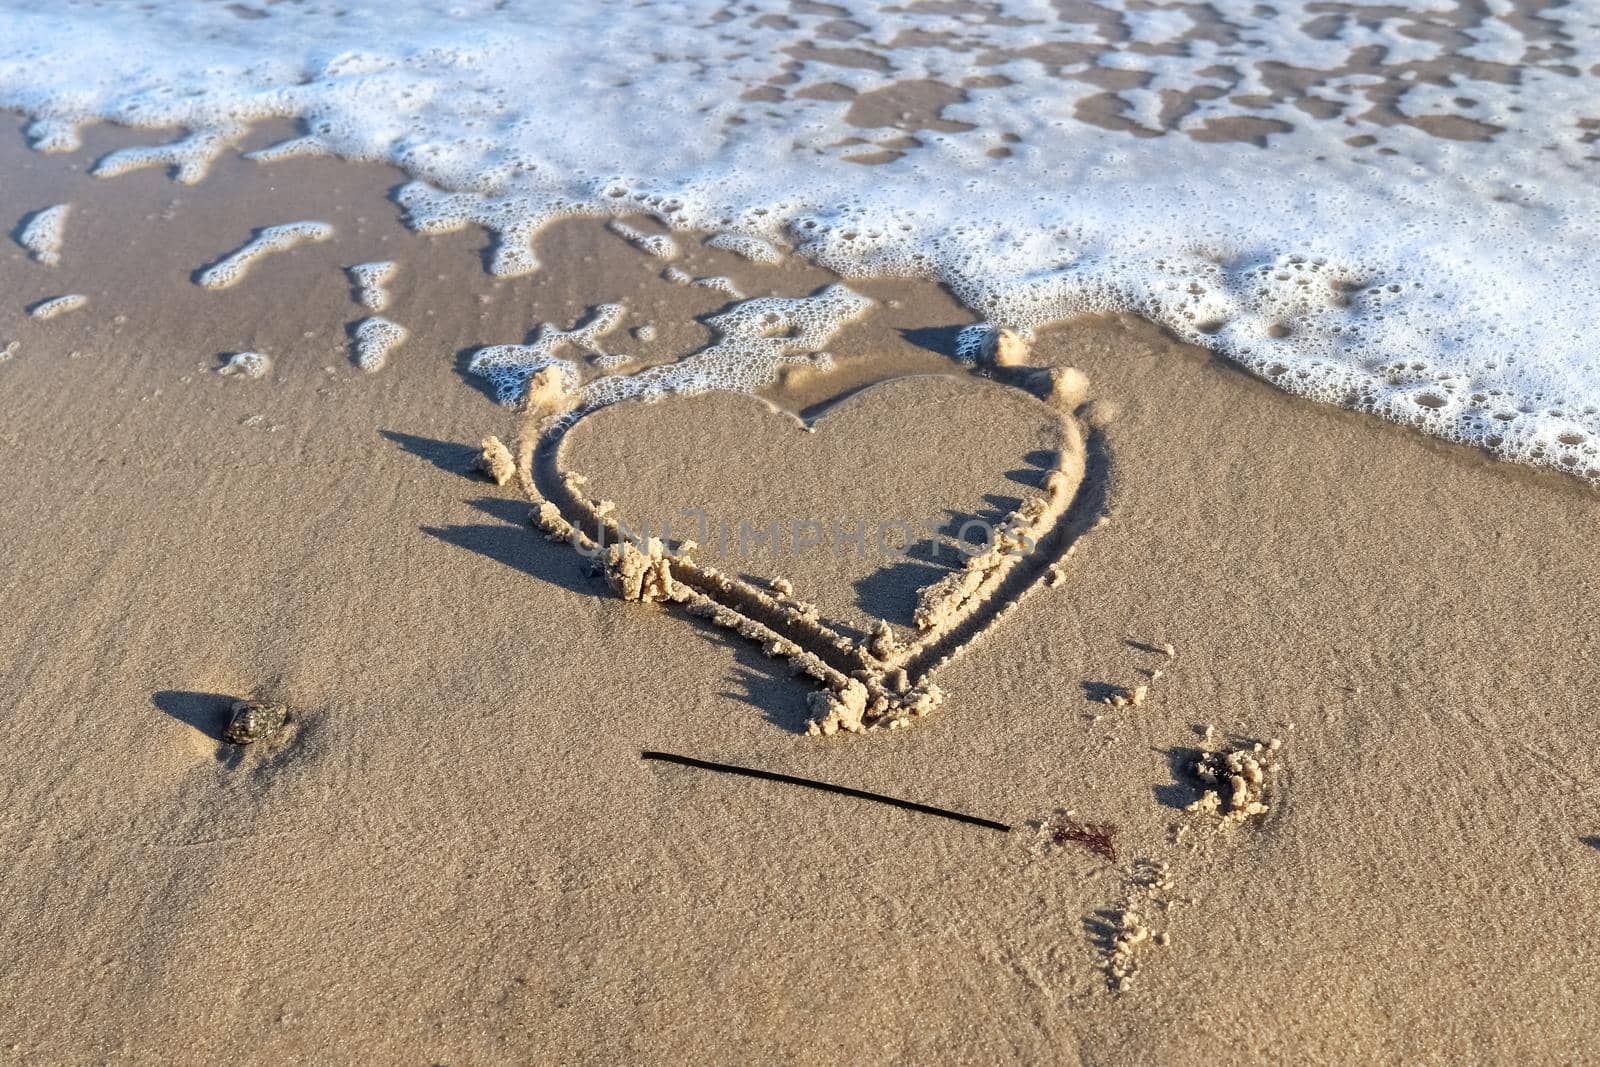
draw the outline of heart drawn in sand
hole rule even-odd
[[[991,367],[986,374],[927,375],[883,381],[816,409],[810,421],[750,396],[738,396],[734,419],[684,420],[689,429],[711,423],[724,434],[711,445],[738,451],[746,469],[780,482],[785,474],[748,461],[747,450],[834,470],[810,471],[813,487],[844,473],[872,499],[893,499],[906,482],[938,492],[937,470],[963,460],[956,454],[909,455],[892,430],[894,413],[909,400],[921,401],[921,418],[975,424],[1023,409],[1054,442],[1038,470],[1037,487],[988,531],[987,543],[970,551],[917,592],[907,634],[880,617],[856,632],[824,620],[815,605],[796,599],[787,579],[738,577],[704,562],[705,550],[681,523],[663,538],[622,519],[616,503],[589,495],[589,478],[572,468],[572,429],[597,411],[548,420],[538,437],[522,442],[515,465],[519,481],[533,505],[533,521],[545,534],[603,562],[613,591],[632,602],[673,604],[755,643],[820,684],[811,698],[811,734],[900,727],[938,707],[944,697],[932,676],[1044,581],[1060,581],[1060,560],[1099,517],[1101,487],[1093,432],[1086,429],[1056,388],[1060,373],[1035,368]],[[617,407],[655,412],[632,402]],[[678,399],[659,406],[705,402]]]

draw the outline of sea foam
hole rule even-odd
[[[289,250],[302,243],[322,241],[332,236],[333,228],[326,223],[307,221],[270,226],[260,229],[249,241],[199,273],[196,280],[203,287],[214,290],[225,289],[238,283],[255,263],[268,255]]]
[[[65,0],[47,8],[5,0],[0,55],[0,105],[27,112],[38,149],[71,150],[85,122],[183,129],[170,145],[115,152],[97,162],[98,175],[161,164],[191,182],[261,118],[297,118],[303,130],[258,158],[321,154],[394,163],[415,179],[396,195],[411,226],[428,233],[481,225],[495,232],[494,273],[534,271],[533,238],[556,217],[652,215],[670,230],[729,235],[718,247],[792,249],[846,275],[921,275],[941,280],[981,318],[1024,331],[1083,310],[1134,310],[1295,393],[1376,414],[1600,481],[1600,215],[1592,207],[1600,157],[1600,19],[1586,3],[1547,8],[1426,0],[1406,7],[1230,0],[1178,7],[1038,0],[896,4],[697,0],[623,6],[489,0],[115,5]]]
[[[34,213],[19,230],[16,241],[29,252],[35,260],[47,266],[59,265],[64,238],[64,226],[71,207],[67,204],[59,204]]]

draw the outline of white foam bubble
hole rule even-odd
[[[589,357],[589,362],[594,366],[603,370],[614,371],[632,362],[633,357],[625,353],[597,353]]]
[[[821,350],[842,327],[864,315],[874,302],[839,283],[808,297],[793,298],[772,296],[743,301],[705,320],[715,335],[712,343],[673,364],[653,366],[631,375],[612,375],[593,380],[581,389],[579,412],[630,399],[655,400],[671,395],[688,395],[715,390],[752,392],[775,381],[785,365],[808,364],[819,367],[831,366],[831,356]]]
[[[726,276],[708,276],[694,278],[692,284],[699,287],[706,288],[722,292],[735,299],[742,299],[744,294],[739,290],[735,282]]]
[[[239,377],[249,379],[262,379],[271,371],[271,361],[266,355],[256,352],[246,351],[232,354],[225,365],[217,369],[217,373],[226,377]]]
[[[358,302],[370,310],[381,311],[388,307],[389,295],[386,286],[398,269],[397,263],[389,261],[375,261],[358,264],[346,269],[356,291],[355,296]]]
[[[625,311],[622,304],[603,304],[594,308],[586,319],[569,330],[563,330],[549,323],[540,324],[529,343],[490,345],[477,350],[469,361],[469,370],[490,380],[501,403],[516,405],[524,399],[529,379],[544,367],[555,366],[560,368],[568,390],[576,390],[582,380],[577,362],[557,357],[555,353],[568,345],[582,351],[594,352],[599,338],[615,329],[622,321]]]
[[[230,287],[238,283],[256,262],[268,255],[288,250],[302,243],[324,241],[333,235],[333,226],[312,220],[264,227],[250,241],[200,273],[196,281],[204,288],[218,290]]]
[[[161,166],[170,167],[176,180],[185,184],[194,184],[204,179],[216,158],[242,138],[247,129],[244,124],[228,122],[200,127],[181,139],[164,145],[128,147],[111,152],[96,163],[89,173],[94,177],[110,178],[148,167]]]
[[[781,261],[782,251],[771,242],[748,234],[723,233],[710,236],[704,243],[710,247],[732,252],[754,262],[766,264],[775,264]]]
[[[64,227],[71,206],[67,204],[59,204],[34,213],[19,232],[17,238],[19,244],[28,251],[36,261],[48,266],[59,265],[64,238]]]
[[[244,153],[244,158],[260,163],[271,163],[300,158],[330,155],[329,150],[315,137],[297,137],[275,143],[271,145]]]
[[[385,366],[391,353],[408,339],[408,331],[400,325],[380,316],[372,316],[361,321],[354,327],[352,337],[352,358],[360,369],[367,372],[376,372]]]
[[[43,321],[52,319],[64,314],[80,309],[88,304],[88,296],[81,294],[66,294],[37,302],[28,311],[32,318]]]
[[[608,228],[648,254],[664,259],[673,259],[680,253],[677,245],[670,235],[661,233],[647,233],[621,220],[614,219],[607,223]]]
[[[1368,411],[1517,459],[1600,477],[1600,258],[1600,218],[1592,209],[1600,150],[1600,23],[1584,3],[1539,9],[1434,2],[1374,8],[1317,0],[1222,0],[1178,7],[1093,0],[851,5],[851,40],[829,40],[831,7],[774,0],[593,6],[516,0],[322,0],[261,6],[263,18],[241,19],[222,4],[1,3],[0,104],[29,114],[28,134],[40,149],[70,150],[90,120],[188,131],[170,144],[110,153],[96,174],[161,164],[194,181],[259,118],[297,119],[302,132],[257,156],[281,164],[306,153],[391,162],[413,177],[397,196],[410,224],[429,234],[478,225],[494,232],[493,274],[534,271],[533,239],[554,218],[650,216],[671,230],[788,246],[848,275],[917,275],[938,279],[984,319],[1022,330],[1084,310],[1133,310],[1299,394]]]

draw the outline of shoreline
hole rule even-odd
[[[178,184],[168,167],[151,166],[93,180],[76,179],[79,188],[98,204],[119,199],[115,190],[138,190],[133,194],[153,204],[155,186],[165,186],[168,196],[158,219],[177,226],[157,226],[162,241],[190,248],[197,259],[191,281],[201,281],[200,269],[217,264],[263,227],[295,224],[301,215],[343,219],[338,228],[348,246],[351,227],[380,246],[397,240],[408,247],[457,247],[447,261],[451,272],[465,268],[459,254],[469,243],[480,270],[478,299],[491,306],[498,305],[483,289],[512,302],[549,289],[550,270],[500,276],[489,270],[504,248],[496,232],[468,221],[448,232],[425,234],[400,221],[408,211],[402,189],[414,179],[387,163],[345,161],[334,156],[289,156],[269,162],[245,162],[244,153],[293,139],[300,125],[284,119],[266,119],[250,124],[232,147],[214,160],[202,181],[192,185]],[[626,233],[638,249],[657,239],[687,238],[691,253],[687,265],[704,267],[708,274],[692,278],[692,285],[706,285],[701,293],[674,295],[693,314],[662,314],[673,301],[655,301],[644,311],[674,321],[669,333],[633,347],[642,349],[643,366],[666,362],[714,337],[701,320],[733,293],[718,286],[727,279],[715,271],[748,267],[781,289],[799,294],[805,285],[842,281],[867,294],[897,292],[897,285],[910,284],[924,311],[938,305],[937,325],[894,323],[898,328],[927,334],[920,344],[932,350],[920,365],[935,369],[942,365],[955,341],[944,333],[982,317],[959,302],[942,282],[926,277],[896,277],[884,275],[839,275],[798,251],[783,249],[772,279],[766,278],[765,261],[698,245],[705,234],[673,230],[647,214],[613,216],[588,208],[540,227],[536,243],[581,244],[576,256],[608,258],[613,265],[623,262],[613,239]],[[103,121],[82,128],[82,145],[71,153],[45,155],[27,148],[23,131],[28,122],[22,112],[0,111],[0,128],[15,128],[15,137],[8,136],[0,160],[9,175],[22,177],[8,192],[20,204],[38,203],[34,208],[21,208],[11,244],[15,246],[29,216],[61,200],[59,183],[84,173],[92,162],[120,149],[160,146],[182,127],[131,127]],[[1352,406],[1348,396],[1340,408],[1449,444],[1456,443],[1494,457],[1506,435],[1493,433],[1484,442],[1455,441],[1443,429],[1424,426],[1436,408],[1431,400],[1416,411]],[[1588,434],[1575,425],[1549,441],[1537,457],[1502,460],[1517,466],[1550,471],[1593,485],[1580,456],[1564,454],[1583,447]],[[219,189],[241,190],[257,207],[277,201],[296,205],[281,217],[228,226],[221,219],[232,205]],[[118,293],[108,288],[109,276],[102,281],[97,301],[110,297],[123,315],[176,292],[147,284],[129,288],[129,278],[116,279],[126,292]],[[1205,343],[1206,329],[1190,340],[1134,310],[1089,310],[1038,328],[1047,332],[1064,322],[1131,316],[1143,319],[1175,344]],[[1254,369],[1218,348],[1212,354],[1252,376],[1289,392],[1284,363],[1269,361]],[[575,314],[550,320],[581,325],[595,304],[568,287],[560,303]],[[33,309],[64,295],[58,287],[27,285],[39,276],[24,274],[25,307]],[[185,312],[223,324],[214,307],[195,305],[191,292]],[[1333,283],[1334,306],[1349,306],[1354,283]],[[500,329],[476,343],[488,347],[512,335],[502,328],[515,320],[499,316]],[[1403,354],[1388,370],[1394,384],[1411,374]],[[892,375],[916,368],[909,350],[901,349]],[[881,346],[880,321],[860,337],[865,347]],[[1269,334],[1275,341],[1294,336],[1293,324],[1278,323]],[[27,337],[39,335],[25,324],[11,332],[22,348]],[[348,186],[359,191],[360,203],[344,201],[338,194]],[[1478,386],[1472,395],[1484,394],[1500,395],[1488,386]],[[197,234],[229,233],[228,238],[200,238]],[[401,289],[410,289],[418,279],[400,279]],[[483,382],[464,374],[475,388],[486,388]],[[718,248],[741,248],[741,238]],[[293,196],[282,197],[280,187],[296,190]],[[692,269],[679,283],[691,285]],[[1586,418],[1593,410],[1585,407],[1577,416]],[[251,351],[243,340],[235,351]],[[185,220],[197,233],[184,233]],[[318,300],[321,307],[332,307],[332,301]],[[202,242],[221,239],[216,247]],[[146,224],[158,217],[146,214]],[[1085,298],[1071,305],[1092,303]]]

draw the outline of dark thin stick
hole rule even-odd
[[[641,759],[674,763],[681,765],[790,784],[882,803],[904,809],[937,816],[1006,833],[1012,831],[1009,825],[995,821],[884,795],[824,782],[768,771],[707,761],[674,754],[647,750],[641,752]]]

